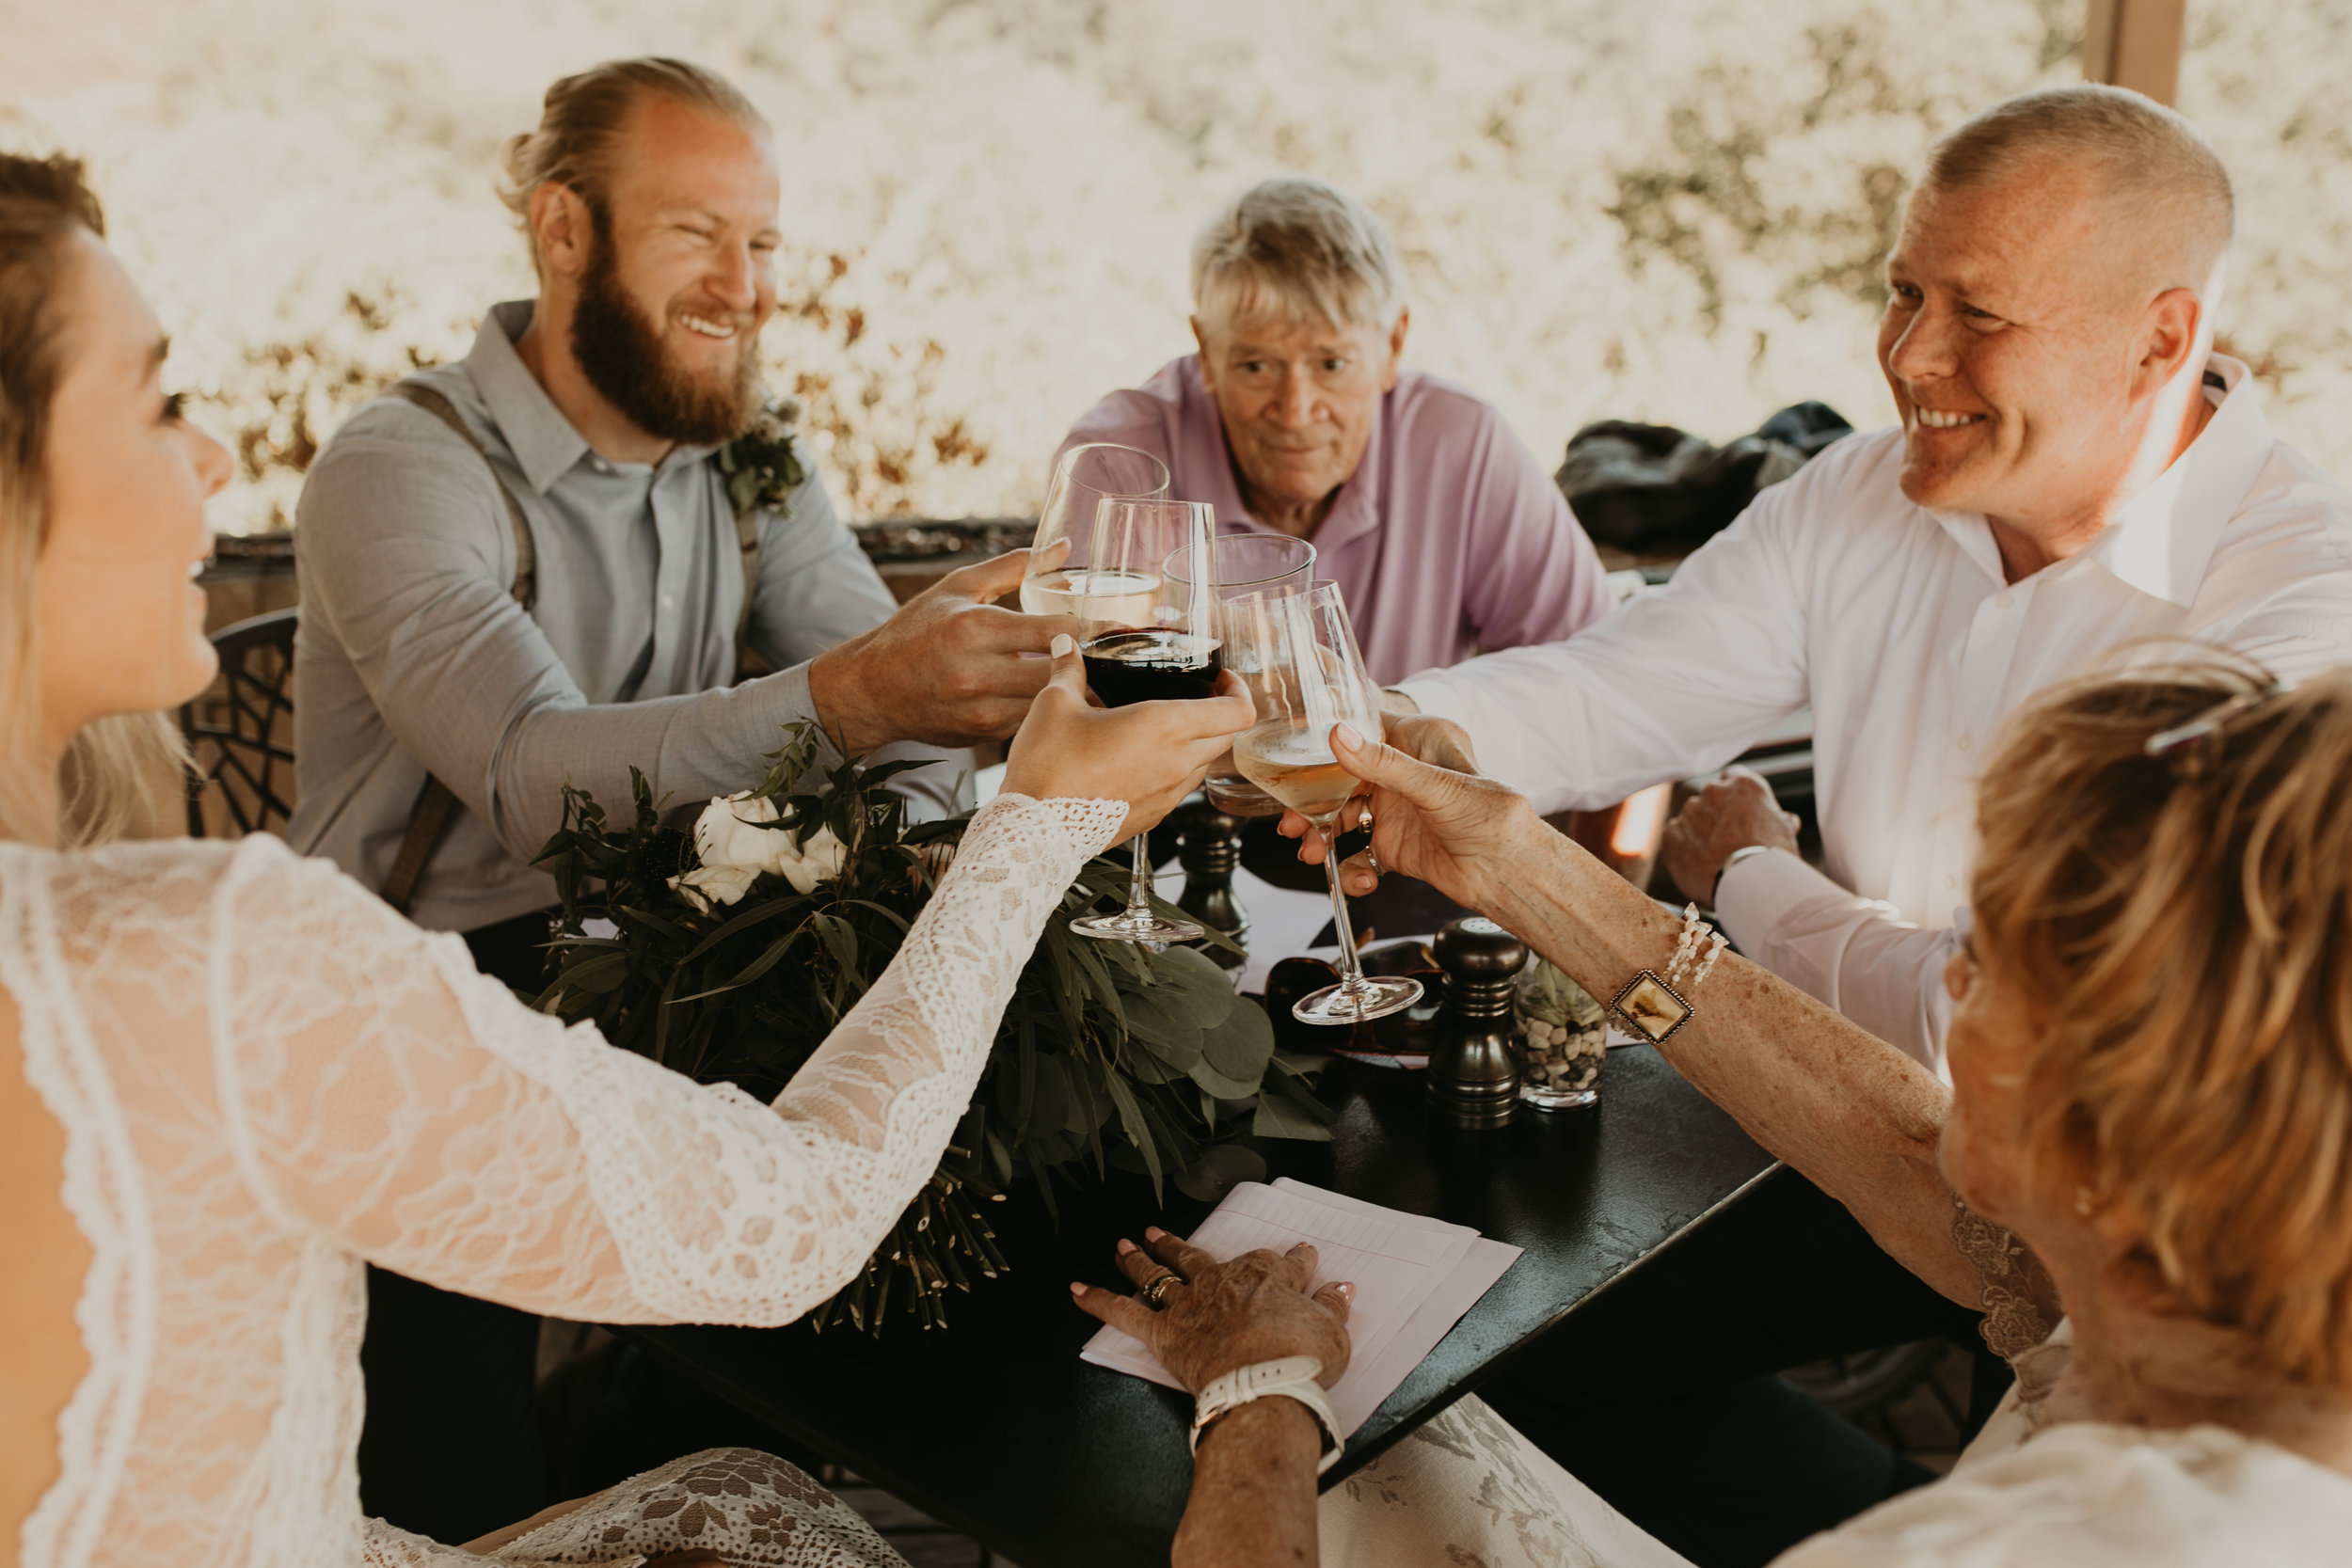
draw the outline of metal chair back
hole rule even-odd
[[[221,629],[212,639],[220,659],[220,684],[182,708],[181,724],[196,761],[198,778],[188,801],[188,832],[195,837],[207,836],[205,801],[216,792],[218,827],[232,828],[236,837],[259,831],[281,831],[294,810],[294,786],[291,689],[298,610],[287,609],[252,617]]]

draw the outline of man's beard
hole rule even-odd
[[[718,446],[742,434],[757,412],[759,394],[755,336],[739,327],[740,345],[732,376],[723,385],[673,365],[662,345],[660,324],[647,315],[622,286],[610,236],[600,232],[581,283],[570,331],[571,350],[595,390],[647,435],[686,445]]]

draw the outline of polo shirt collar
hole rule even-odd
[[[1338,491],[1331,509],[1311,538],[1319,555],[1333,551],[1378,530],[1381,518],[1382,456],[1388,408],[1396,392],[1392,388],[1376,402],[1370,432],[1358,466]]]
[[[513,346],[531,323],[535,302],[522,299],[492,306],[464,363],[492,420],[533,491],[542,495],[591,451],[589,444],[558,408]]]
[[[2194,602],[2219,535],[2259,477],[2275,443],[2246,365],[2226,356],[2211,354],[2206,364],[2207,396],[2219,398],[2214,413],[2186,451],[2122,509],[2081,557],[2137,592],[2187,608]],[[1982,514],[1934,511],[1931,514],[1961,548],[1995,584],[2006,580],[1997,547]]]

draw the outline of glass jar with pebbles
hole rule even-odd
[[[1522,1029],[1520,1043],[1522,1068],[1520,1100],[1541,1110],[1565,1110],[1596,1104],[1599,1098],[1599,1081],[1606,1055],[1607,1010],[1574,981],[1549,962],[1540,960],[1527,970],[1520,982],[1518,1006]]]

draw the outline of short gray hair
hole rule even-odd
[[[2136,91],[2106,85],[2085,84],[2037,90],[2010,99],[1976,117],[1943,137],[1930,151],[1922,191],[1959,191],[1998,182],[2052,155],[2087,163],[2106,186],[2108,196],[2164,224],[2175,238],[2178,254],[2169,259],[2185,270],[2169,284],[2202,288],[2234,235],[2234,198],[2228,171],[2208,139],[2185,116]]]
[[[1196,314],[1212,328],[1271,305],[1289,313],[1339,325],[1367,325],[1382,331],[1393,325],[1405,301],[1401,262],[1395,243],[1383,224],[1360,203],[1320,179],[1295,175],[1267,179],[1245,192],[1201,231],[1192,249],[1192,293]]]

